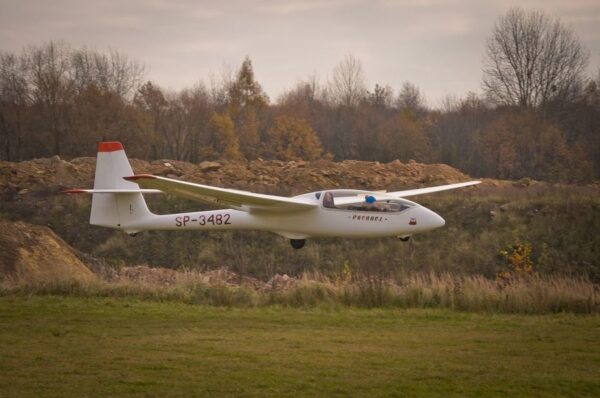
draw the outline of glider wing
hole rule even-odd
[[[366,196],[373,198],[373,200],[378,201],[391,200],[424,194],[460,188],[481,183],[481,181],[471,181],[467,182],[459,183],[431,187],[392,192],[374,192],[368,195],[362,195],[347,197],[339,197],[334,199],[335,206],[364,203],[366,200]]]
[[[482,181],[469,181],[465,182],[445,185],[431,187],[425,188],[421,188],[401,191],[391,192],[386,195],[389,195],[399,197],[406,197],[442,191],[449,190],[480,184]]]
[[[147,174],[141,174],[123,178],[129,181],[136,182],[142,189],[157,189],[166,193],[209,204],[223,206],[231,208],[251,211],[258,210],[279,212],[280,211],[296,211],[312,209],[318,206],[318,204],[303,201],[303,200],[272,195],[254,193],[240,190],[221,188],[177,180],[164,177]]]

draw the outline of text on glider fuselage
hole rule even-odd
[[[188,215],[175,217],[175,223],[176,227],[184,227],[189,224],[196,223],[201,226],[208,225],[230,225],[230,214],[222,214],[218,213],[216,214],[211,214],[210,216],[200,215],[196,218]]]

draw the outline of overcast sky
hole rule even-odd
[[[590,73],[597,73],[600,63],[600,0],[496,0],[492,1],[468,0],[381,0],[377,1],[337,0],[192,1],[143,0],[95,1],[73,0],[0,0],[0,51],[20,52],[24,46],[54,40],[62,40],[74,46],[84,45],[98,49],[116,49],[146,65],[148,78],[172,89],[190,87],[201,80],[207,81],[210,74],[218,75],[225,65],[237,69],[246,55],[252,59],[257,79],[271,98],[276,99],[281,92],[313,74],[325,82],[336,64],[348,53],[362,60],[370,88],[377,83],[391,85],[396,91],[405,80],[418,84],[432,106],[448,93],[461,96],[470,91],[480,92],[482,57],[486,39],[498,17],[514,6],[539,9],[560,18],[574,29],[591,54]]]

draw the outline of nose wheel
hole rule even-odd
[[[296,249],[300,249],[305,246],[306,240],[304,239],[290,239],[290,243],[293,248]]]
[[[398,236],[398,239],[402,241],[403,242],[408,242],[410,240],[411,236],[410,235],[406,235],[404,236]]]

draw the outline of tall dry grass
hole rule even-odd
[[[6,280],[0,283],[0,296],[31,295],[59,295],[83,297],[125,297],[148,300],[167,301],[177,301],[192,304],[244,307],[279,306],[290,307],[349,307],[372,308],[376,307],[409,308],[441,308],[457,311],[501,313],[538,314],[565,312],[587,314],[600,314],[600,286],[586,279],[556,276],[537,276],[524,279],[515,279],[504,285],[482,276],[459,276],[446,273],[416,273],[399,275],[393,278],[357,277],[332,279],[318,273],[306,273],[300,278],[288,280],[286,286],[278,286],[273,283],[252,283],[231,284],[225,278],[220,279],[213,274],[210,278],[198,271],[178,272],[176,280],[168,285],[145,281],[118,280],[112,281],[97,279],[86,281],[58,278],[48,282],[34,281]]]

